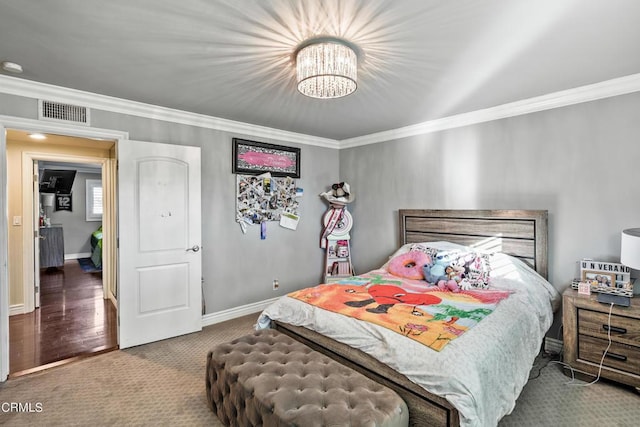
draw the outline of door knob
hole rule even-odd
[[[197,252],[201,249],[200,248],[198,245],[194,245],[193,247],[186,249],[186,251],[190,251]]]

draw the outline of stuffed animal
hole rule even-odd
[[[449,290],[453,292],[460,292],[460,283],[463,279],[463,275],[465,271],[464,267],[453,264],[445,267],[446,279],[439,280],[437,284],[440,289],[445,290]]]
[[[451,258],[450,254],[446,252],[440,252],[435,255],[431,257],[431,261],[423,266],[423,270],[424,276],[426,281],[432,284],[437,284],[438,281],[446,278],[445,268],[450,264]]]
[[[423,270],[424,276],[426,281],[437,286],[443,290],[447,289],[454,292],[459,292],[460,289],[458,285],[458,281],[455,280],[457,270],[451,266],[452,259],[453,259],[451,254],[446,252],[440,252],[431,258],[431,262],[424,265]],[[447,271],[447,267],[451,268],[450,272],[453,271],[454,273],[450,278]]]

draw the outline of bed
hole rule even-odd
[[[102,265],[102,241],[103,237],[102,226],[100,226],[97,230],[92,233],[90,237],[91,251],[91,256],[90,258],[96,269],[101,269]]]
[[[337,313],[325,310],[288,296],[283,297],[265,309],[258,320],[258,327],[273,327],[352,368],[395,390],[406,401],[410,414],[410,424],[414,426],[484,426],[497,424],[500,418],[512,411],[517,398],[528,379],[528,374],[559,304],[559,293],[545,280],[547,276],[547,211],[536,210],[399,210],[399,248],[389,259],[410,251],[416,244],[433,246],[443,251],[463,248],[492,253],[491,287],[511,294],[496,305],[495,310],[476,325],[437,352],[388,329]],[[380,268],[386,271],[388,262]]]

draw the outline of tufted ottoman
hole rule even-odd
[[[206,388],[208,404],[225,425],[246,426],[408,426],[408,411],[405,402],[392,390],[284,335],[269,328],[217,346],[207,356]]]

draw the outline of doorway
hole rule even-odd
[[[115,198],[111,195],[115,187],[115,175],[112,170],[116,142],[47,134],[42,141],[34,143],[26,131],[7,130],[7,154],[11,170],[11,158],[20,157],[22,169],[19,174],[8,170],[9,210],[16,213],[15,198],[11,197],[11,188],[18,188],[22,195],[22,215],[10,221],[9,270],[12,283],[19,282],[23,288],[23,302],[11,306],[9,321],[9,375],[13,377],[79,358],[117,348],[117,327],[115,274],[109,272],[115,271],[114,240]],[[33,185],[29,180],[34,163],[38,165],[34,177],[48,172],[47,183],[55,186],[64,181],[63,176],[68,176],[68,171],[75,171],[73,189],[44,188],[42,182]],[[100,207],[104,209],[104,219],[90,218],[89,200],[97,195]],[[11,231],[22,236],[22,242],[11,239]],[[93,267],[81,264],[78,259],[92,260]]]
[[[34,218],[34,202],[30,196],[22,197],[24,187],[33,192],[33,161],[42,159],[44,150],[51,160],[79,163],[101,163],[104,190],[103,239],[103,281],[107,296],[113,301],[118,313],[118,345],[123,348],[196,331],[202,329],[201,278],[201,254],[200,147],[129,140],[127,132],[81,126],[74,124],[0,116],[0,164],[8,166],[0,169],[0,212],[5,212],[0,218],[0,381],[5,381],[9,374],[9,316],[34,311],[34,288],[22,285],[34,281],[34,236],[32,226],[24,227],[23,218]],[[19,143],[17,153],[8,148],[8,134],[12,128],[31,132],[37,128],[53,139],[60,137],[73,142],[65,147],[54,147],[49,143]],[[155,251],[158,238],[166,245],[180,245],[168,256],[159,258],[151,268],[142,259],[141,246],[146,253]],[[138,214],[150,215],[146,205],[149,200],[155,205],[156,222],[172,224],[167,225],[145,222]],[[176,229],[175,224],[185,231],[181,241],[171,241],[163,230]],[[136,229],[120,229],[117,247],[116,227],[129,226],[134,222],[142,225]],[[9,185],[9,178],[17,173],[16,185]],[[178,302],[172,297],[177,291],[183,298]],[[163,173],[171,168],[177,175]],[[139,165],[144,171],[133,174]],[[179,275],[185,280],[172,280]],[[116,158],[122,161],[117,169]],[[126,207],[118,212],[117,205]],[[184,206],[178,212],[174,206]],[[171,275],[162,274],[170,269]],[[116,195],[116,179],[119,183]]]

